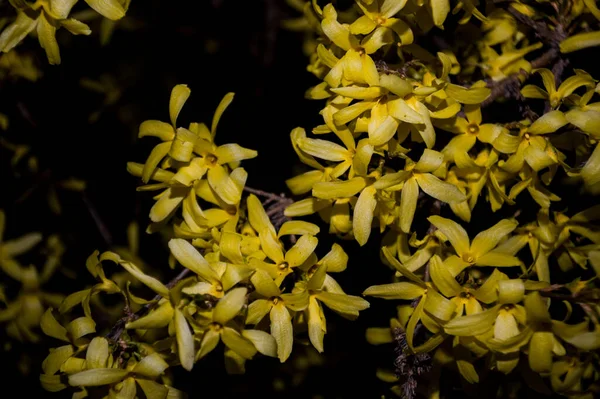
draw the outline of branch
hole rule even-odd
[[[130,322],[138,319],[146,314],[157,306],[158,302],[162,297],[157,294],[152,300],[152,302],[145,305],[135,313],[125,316],[118,320],[116,324],[111,329],[109,333],[104,337],[114,342],[119,342],[121,336],[125,330],[126,324]],[[179,274],[166,284],[167,288],[171,288],[186,277],[192,272],[185,267]]]
[[[529,76],[525,70],[521,69],[519,72],[499,81],[488,80],[488,87],[492,89],[491,95],[482,103],[481,107],[486,107],[494,103],[497,98],[502,96],[508,98],[514,98],[520,101],[524,100],[520,92],[520,88],[522,84],[520,78]],[[559,53],[558,49],[552,48],[531,62],[532,69],[540,68],[548,65],[554,61],[558,57]]]
[[[243,190],[261,197],[266,198],[262,203],[265,208],[268,217],[269,217],[275,228],[279,228],[284,223],[290,219],[284,215],[285,208],[293,203],[292,199],[287,197],[284,193],[280,193],[279,195],[245,186]]]

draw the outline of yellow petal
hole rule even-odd
[[[226,144],[218,147],[215,154],[217,156],[219,164],[223,165],[224,164],[239,162],[243,160],[251,159],[256,157],[258,153],[254,150],[252,150],[242,147],[237,144]]]
[[[120,265],[128,272],[134,277],[158,294],[165,298],[169,298],[169,289],[157,279],[146,274],[135,265],[133,263],[123,260],[115,253],[106,252],[101,255],[100,260],[102,261],[106,259],[114,262]]]
[[[487,253],[497,246],[499,242],[506,238],[509,234],[517,228],[518,224],[517,222],[513,220],[503,219],[492,227],[479,233],[473,240],[470,250],[471,254],[476,258]]]
[[[600,31],[581,33],[571,36],[564,40],[560,44],[560,51],[563,53],[568,53],[586,48],[600,45]]]
[[[391,116],[387,116],[383,122],[378,126],[374,129],[369,131],[369,143],[374,146],[380,146],[386,144],[396,133],[399,123],[396,119]]]
[[[333,116],[335,124],[339,125],[343,125],[355,119],[359,116],[366,111],[371,109],[377,103],[370,101],[362,101],[346,107],[334,114]]]
[[[316,350],[321,354],[324,350],[323,345],[324,335],[326,332],[326,326],[322,309],[317,300],[314,296],[311,296],[309,301],[308,312],[308,326],[309,338],[312,344]]]
[[[221,337],[220,333],[212,329],[208,329],[203,335],[200,348],[196,354],[195,359],[197,361],[205,356],[213,350],[217,346],[220,341],[220,337]]]
[[[429,289],[427,292],[425,304],[423,309],[429,314],[440,320],[447,321],[451,318],[455,311],[456,307],[454,303],[443,296],[433,289]]]
[[[155,146],[148,157],[144,165],[142,173],[142,181],[147,184],[148,182],[155,171],[158,165],[169,152],[171,148],[171,142],[165,142]]]
[[[245,323],[254,325],[259,323],[271,310],[273,306],[273,302],[271,300],[261,299],[257,299],[249,304],[247,313]],[[277,290],[277,295],[279,295],[279,290]]]
[[[412,91],[412,86],[407,80],[403,79],[398,76],[391,74],[382,74],[380,77],[380,86],[388,90],[399,97],[402,98],[413,92]],[[389,101],[388,103],[388,112],[392,113],[389,110]]]
[[[373,186],[369,186],[362,191],[355,206],[353,214],[353,234],[358,243],[362,246],[367,242],[370,234],[375,208],[377,204],[377,201],[375,197],[376,190]]]
[[[255,230],[259,232],[265,229],[271,230],[274,234],[275,230],[271,223],[269,218],[265,211],[263,206],[258,198],[254,194],[250,194],[247,199],[248,217],[250,223]]]
[[[173,318],[174,312],[172,305],[169,301],[165,301],[155,308],[146,315],[127,323],[125,327],[128,329],[141,329],[164,328],[170,323]]]
[[[419,160],[415,166],[415,170],[416,170],[422,173],[431,173],[438,169],[442,165],[444,158],[442,153],[426,148],[423,153]]]
[[[366,185],[365,179],[361,177],[356,177],[346,181],[324,182],[316,183],[312,191],[313,196],[322,199],[327,199],[346,198],[351,197],[360,192]]]
[[[295,202],[287,207],[284,212],[284,215],[290,217],[306,216],[307,215],[313,214],[330,206],[332,201],[314,198],[310,197],[300,201]]]
[[[585,185],[589,187],[596,185],[600,182],[600,145],[596,145],[595,149],[590,156],[581,170],[580,173]]]
[[[551,371],[553,354],[552,351],[554,344],[553,334],[551,332],[537,331],[532,336],[529,345],[529,355],[528,353],[529,364],[532,370],[538,373],[548,373]]]
[[[239,287],[231,290],[222,298],[218,302],[213,311],[213,319],[214,321],[223,325],[235,317],[246,303],[246,299],[247,289],[243,287]]]
[[[48,60],[51,65],[56,65],[61,63],[61,59],[58,44],[55,36],[56,34],[56,28],[48,18],[46,14],[42,13],[38,19],[37,30],[38,37],[41,47],[45,50]]]
[[[447,95],[460,103],[465,104],[471,104],[475,105],[480,104],[488,98],[491,94],[491,89],[484,87],[475,87],[468,89],[461,86],[456,85],[452,84],[448,84],[445,89]]]
[[[458,336],[475,336],[483,334],[491,329],[498,313],[498,305],[488,310],[478,313],[470,315],[457,317],[449,321],[444,327],[445,333]]]
[[[85,0],[87,4],[97,12],[103,16],[111,20],[117,20],[122,18],[125,14],[125,9],[121,3],[117,0]]]
[[[224,202],[230,205],[235,205],[240,202],[242,191],[231,178],[225,168],[219,165],[215,165],[208,170],[207,178],[210,186]]]
[[[359,311],[369,308],[369,303],[360,297],[323,291],[322,291],[317,294],[317,298],[325,304],[326,306],[335,311],[342,314],[353,315],[357,315]]]
[[[411,227],[414,216],[416,210],[419,192],[419,186],[415,177],[409,179],[404,183],[401,194],[400,213],[400,226],[402,231],[406,233],[410,232]]]
[[[525,292],[525,286],[522,280],[518,279],[511,279],[509,280],[503,280],[498,282],[498,299],[499,303],[508,304],[513,304],[521,302],[524,296]]]
[[[350,26],[350,32],[353,34],[359,34],[364,35],[368,34],[374,30],[378,25],[370,18],[365,14],[354,21]]]
[[[132,371],[137,374],[153,379],[159,377],[169,366],[168,364],[157,351],[146,356],[136,365]]]
[[[433,22],[435,26],[442,27],[445,20],[447,16],[450,11],[450,5],[449,0],[432,0],[427,3],[428,12],[430,12]]]
[[[343,161],[349,158],[349,154],[347,149],[335,143],[326,140],[303,138],[298,141],[300,149],[310,155],[319,158],[335,162]]]
[[[420,187],[426,194],[443,202],[450,203],[459,203],[464,201],[468,198],[454,185],[443,181],[429,173],[420,173],[414,175]]]
[[[347,263],[349,258],[347,254],[339,244],[334,243],[330,251],[321,259],[319,263],[325,267],[326,271],[331,272],[340,272],[346,269]]]
[[[277,353],[278,357],[282,363],[285,362],[291,353],[293,345],[293,328],[289,312],[282,302],[281,302],[274,306],[270,313],[271,327],[271,334],[277,343]]]
[[[539,118],[528,128],[528,132],[532,134],[542,134],[551,133],[556,131],[568,123],[567,119],[566,119],[564,114],[561,111],[555,110],[547,113],[543,115]]]
[[[321,23],[321,27],[325,35],[334,43],[343,50],[348,50],[357,47],[358,43],[355,37],[350,32],[348,28],[340,24],[337,20],[337,13],[332,4],[327,4],[323,9],[323,14],[324,18]]]
[[[181,203],[187,194],[188,188],[182,189],[169,187],[161,194],[159,199],[153,206],[150,211],[150,219],[156,223],[163,221],[175,211]]]
[[[224,329],[221,337],[225,345],[245,359],[250,359],[256,354],[257,350],[251,342],[236,331],[229,327],[224,327]]]
[[[339,95],[350,98],[354,99],[367,100],[372,100],[381,97],[385,92],[382,87],[370,87],[350,86],[345,87],[333,88],[332,87],[331,91]]]
[[[406,300],[412,300],[423,295],[425,289],[419,285],[411,282],[399,282],[395,283],[392,283],[380,285],[372,286],[367,289],[361,294],[385,299]]]
[[[258,270],[252,275],[251,280],[252,284],[255,288],[257,293],[267,298],[278,297],[281,293],[278,286],[274,282],[272,278],[263,270]]]
[[[264,355],[272,357],[277,357],[277,345],[275,339],[269,334],[263,331],[250,329],[251,330],[245,329],[242,332],[242,336],[247,339],[253,344],[257,351]]]
[[[48,308],[43,315],[40,321],[40,327],[45,334],[54,338],[67,342],[69,342],[69,339],[67,335],[67,331],[54,317],[52,313],[52,308]],[[19,307],[15,309],[20,309]]]
[[[26,12],[19,12],[15,21],[3,30],[0,36],[0,51],[7,53],[18,44],[31,32],[35,29],[38,23],[38,19],[33,19],[28,16]]]
[[[174,326],[175,328],[178,352],[180,362],[183,368],[189,371],[193,368],[195,351],[194,350],[194,339],[190,328],[185,317],[180,309],[175,309],[174,318]]]
[[[444,218],[440,216],[434,215],[426,219],[446,236],[454,248],[454,249],[459,256],[469,251],[469,237],[463,227],[457,223],[449,219]]]
[[[397,119],[408,123],[415,124],[419,124],[424,123],[423,118],[421,114],[412,109],[402,98],[398,98],[387,102],[387,109],[390,115]]]
[[[218,281],[219,279],[207,260],[202,256],[194,246],[184,239],[174,238],[167,242],[172,255],[176,258],[179,263],[205,280],[212,282]]]
[[[523,263],[516,257],[495,251],[490,251],[484,255],[477,258],[475,264],[479,266],[488,266],[505,267],[518,266]]]
[[[564,114],[568,122],[576,126],[585,132],[590,134],[596,137],[600,137],[600,112],[591,109],[586,111],[575,108],[573,108]]]
[[[302,235],[289,251],[285,255],[285,261],[292,267],[296,267],[302,265],[314,251],[318,243],[318,239],[316,237],[308,235]]]
[[[86,368],[90,369],[97,368],[103,368],[107,366],[109,356],[109,352],[108,341],[103,337],[94,337],[88,345],[86,355]]]
[[[463,288],[460,285],[450,273],[439,257],[440,256],[434,255],[429,261],[429,270],[433,282],[440,292],[447,297],[453,297],[459,295]]]
[[[98,369],[93,369],[84,371],[68,376],[69,385],[74,386],[100,386],[113,384],[122,380],[128,375],[128,371],[126,370],[111,368],[102,368]]]

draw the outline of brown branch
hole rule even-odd
[[[145,305],[136,312],[132,314],[128,314],[117,321],[116,323],[105,337],[109,340],[115,342],[120,342],[120,338],[126,329],[125,327],[127,323],[134,321],[145,315],[157,306],[158,302],[162,297],[157,293],[152,300],[152,302]],[[166,284],[167,288],[171,288],[186,277],[192,272],[185,267],[179,274]]]
[[[243,190],[261,197],[266,198],[262,203],[265,206],[267,215],[269,217],[275,228],[279,228],[284,223],[290,219],[284,214],[285,208],[293,203],[292,199],[287,197],[284,193],[280,193],[279,195],[245,186]],[[293,237],[291,241],[295,241]]]

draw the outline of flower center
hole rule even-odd
[[[386,18],[382,16],[378,16],[375,20],[376,24],[381,25],[382,25],[386,22]]]
[[[205,158],[207,163],[211,165],[215,165],[217,163],[218,157],[213,154],[207,154]]]
[[[525,133],[524,138],[525,140],[529,140],[531,136],[530,135],[529,133]]]
[[[221,284],[217,284],[215,287],[215,291],[220,292],[224,291],[223,290],[223,288]]]
[[[461,298],[466,299],[470,299],[472,296],[472,294],[468,292],[461,292],[460,295]]]
[[[507,312],[511,311],[514,307],[515,306],[511,304],[507,304],[503,306],[502,309],[503,310]]]
[[[288,263],[284,261],[285,262],[283,262],[278,265],[278,269],[284,271],[282,270],[286,270],[289,266],[289,264]]]
[[[270,299],[272,300],[271,301],[273,305],[277,305],[281,299],[278,297],[274,297]]]
[[[467,125],[467,131],[471,134],[477,134],[479,131],[479,126],[476,124],[472,124],[474,123]]]
[[[471,264],[474,263],[475,259],[472,254],[464,253],[462,257],[463,261],[464,261]]]
[[[214,322],[210,324],[210,327],[213,331],[218,332],[222,329],[222,325],[218,323]]]

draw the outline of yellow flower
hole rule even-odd
[[[61,60],[58,44],[55,37],[57,28],[64,27],[75,35],[81,34],[88,35],[92,32],[86,24],[68,17],[70,12],[76,1],[70,0],[38,0],[32,5],[23,0],[16,0],[12,2],[17,10],[17,17],[15,21],[4,29],[0,37],[0,51],[7,52],[11,50],[18,44],[30,33],[35,29],[41,46],[45,51],[50,64],[60,64]],[[118,3],[117,0],[112,0],[108,2],[97,0],[89,0],[89,3]]]
[[[568,78],[561,83],[557,90],[554,74],[549,70],[545,68],[541,68],[534,71],[534,72],[539,73],[542,79],[545,90],[533,85],[526,85],[521,90],[521,94],[526,98],[544,99],[549,101],[552,108],[555,109],[560,106],[563,100],[580,87],[584,86],[588,87],[594,87],[595,85],[593,80],[585,75],[577,74]]]
[[[466,268],[472,266],[491,266],[502,267],[519,266],[522,262],[517,258],[494,249],[500,242],[500,241],[517,228],[518,223],[507,219],[503,219],[492,227],[477,234],[471,243],[465,230],[457,223],[449,219],[435,215],[429,217],[427,220],[444,234],[450,242],[456,253],[445,260],[452,275],[456,276]]]
[[[312,344],[318,352],[324,352],[323,343],[324,335],[327,331],[325,317],[323,310],[322,303],[326,306],[344,317],[352,319],[358,317],[359,311],[367,309],[370,303],[359,297],[346,294],[335,280],[327,274],[328,271],[335,272],[343,270],[347,261],[347,256],[340,247],[335,247],[309,271],[309,279],[305,286],[299,287],[298,292],[308,293],[308,308],[305,310],[308,315],[308,322],[309,338]]]
[[[505,201],[510,205],[515,204],[511,196],[505,194],[506,183],[514,178],[514,174],[510,173],[499,168],[497,164],[499,157],[497,152],[493,150],[483,149],[474,160],[466,153],[458,153],[455,160],[457,164],[451,171],[455,172],[457,176],[465,180],[467,185],[469,198],[468,203],[470,210],[473,210],[483,189],[487,187],[487,199],[490,203],[493,212],[501,208]]]
[[[533,171],[537,172],[545,168],[559,163],[559,159],[565,158],[551,143],[544,135],[554,132],[569,122],[561,111],[555,110],[547,113],[538,119],[530,126],[522,126],[518,136],[513,136],[507,132],[503,132],[494,140],[493,144],[494,148],[500,152],[508,154],[513,154],[505,161],[499,162],[499,166],[503,169],[511,173],[517,173],[523,169],[525,163],[531,167]]]
[[[236,215],[247,173],[241,168],[235,168],[230,174],[227,168],[236,166],[243,160],[256,157],[256,151],[246,149],[236,144],[215,145],[214,139],[219,121],[223,113],[233,99],[234,93],[226,94],[215,111],[210,131],[205,124],[191,123],[189,129],[176,127],[177,118],[191,91],[184,85],[177,85],[172,90],[169,107],[171,124],[155,120],[145,121],[140,126],[139,137],[150,136],[159,137],[163,142],[154,148],[143,167],[135,163],[128,163],[128,171],[135,175],[141,175],[143,181],[147,183],[150,177],[163,183],[146,186],[141,189],[154,189],[167,187],[158,197],[157,201],[150,211],[150,217],[153,222],[160,222],[172,214],[187,197],[189,201],[185,206],[184,218],[191,229],[205,225],[216,225],[202,213],[197,203],[196,194],[227,209],[222,211]],[[162,165],[177,168],[175,174],[156,167],[168,155]],[[206,174],[208,186],[202,186],[201,181]],[[224,223],[227,219],[219,218],[220,223]],[[206,189],[215,191],[207,194]]]
[[[393,17],[406,6],[407,0],[376,0],[371,2],[361,1],[357,1],[358,6],[360,7],[364,14],[353,22],[350,26],[350,32],[354,34],[371,35],[376,36],[385,34],[385,30],[390,29],[399,37],[398,45],[408,45],[412,43],[414,38],[413,33],[409,26],[401,19]]]
[[[429,282],[425,282],[402,265],[390,254],[387,248],[383,248],[383,253],[388,261],[406,278],[411,281],[405,281],[387,284],[372,286],[366,289],[362,294],[387,299],[418,300],[416,307],[410,316],[406,329],[407,343],[412,352],[430,351],[442,343],[445,337],[440,328],[440,324],[450,320],[455,311],[456,305],[439,293],[435,287]],[[413,345],[415,327],[419,321],[435,335],[424,344],[416,348]]]
[[[501,133],[509,134],[507,129],[497,124],[487,123],[483,124],[480,105],[465,105],[464,110],[466,118],[460,117],[456,117],[450,120],[438,121],[434,122],[435,126],[457,135],[450,141],[442,151],[446,158],[455,162],[458,153],[467,153],[475,144],[478,140],[484,143],[492,143]]]
[[[419,193],[419,189],[423,191],[431,197],[446,203],[459,203],[466,200],[466,196],[458,188],[451,184],[444,182],[431,173],[436,170],[443,164],[443,155],[436,151],[426,149],[417,164],[407,158],[406,163],[405,170],[407,174],[403,180],[403,184],[401,192],[400,211],[400,226],[403,232],[409,233],[412,223],[417,204]]]
[[[257,293],[262,297],[251,302],[248,308],[248,312],[246,318],[246,324],[258,324],[268,313],[270,316],[270,328],[271,334],[277,343],[277,355],[281,362],[285,362],[290,355],[292,350],[294,336],[293,331],[292,318],[290,311],[295,312],[303,310],[309,306],[308,295],[306,291],[295,293],[283,293],[276,283],[267,272],[260,270],[256,270],[250,280],[255,288]]]

